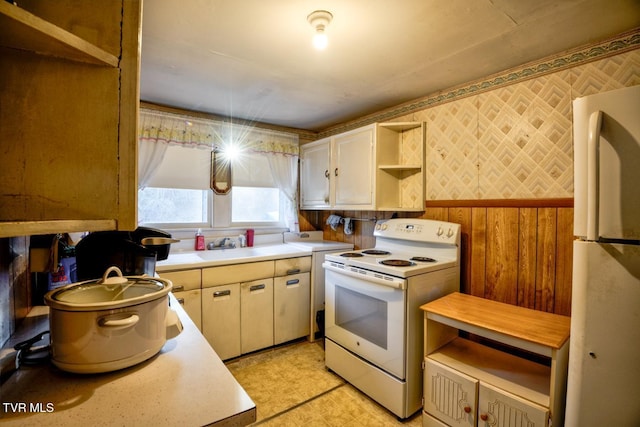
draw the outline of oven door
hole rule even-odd
[[[325,263],[325,336],[364,359],[400,379],[405,380],[405,290],[406,284],[403,279],[394,278],[394,282],[387,285],[376,283],[375,278],[368,280],[364,274],[338,268]]]

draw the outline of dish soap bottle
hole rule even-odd
[[[202,233],[201,229],[198,229],[195,236],[195,250],[199,251],[204,250],[205,250],[205,245],[204,236]]]

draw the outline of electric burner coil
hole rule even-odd
[[[411,266],[416,265],[415,263],[407,260],[395,259],[387,259],[379,261],[380,264],[388,266],[401,267],[407,267]]]

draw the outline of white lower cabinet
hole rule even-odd
[[[477,395],[478,385],[477,380],[462,373],[455,371],[426,357],[425,361],[424,380],[425,396],[424,411],[437,417],[451,426],[476,426]]]
[[[202,289],[202,333],[221,359],[224,360],[241,355],[241,350],[240,333],[241,329],[240,318],[240,303],[241,299],[239,282],[234,284],[224,285],[206,288]]]
[[[304,273],[274,278],[274,324],[275,344],[279,344],[308,335],[310,331],[309,315],[310,311],[310,273]]]
[[[310,335],[310,284],[311,256],[298,257],[195,269],[160,273],[161,277],[171,280],[174,286],[173,291],[176,297],[218,355],[224,360]]]
[[[240,284],[240,329],[241,345],[240,349],[242,354],[254,351],[274,345],[274,326],[273,315],[274,311],[273,306],[274,297],[273,284],[273,278],[269,278]]]
[[[479,386],[478,411],[480,421],[490,426],[509,427],[538,427],[547,426],[549,415],[549,410],[530,401],[521,398],[491,385],[480,382]]]
[[[428,426],[470,426],[483,425],[501,427],[538,427],[547,426],[549,413],[548,409],[487,383],[478,380],[454,369],[426,357],[425,364],[425,393],[428,397],[424,403],[424,409],[427,414],[423,425]]]

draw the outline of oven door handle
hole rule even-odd
[[[402,290],[406,290],[406,280],[399,278],[395,278],[377,273],[363,270],[355,267],[347,266],[343,268],[334,265],[330,262],[323,262],[323,268],[342,274],[386,287],[390,287],[395,289]]]

